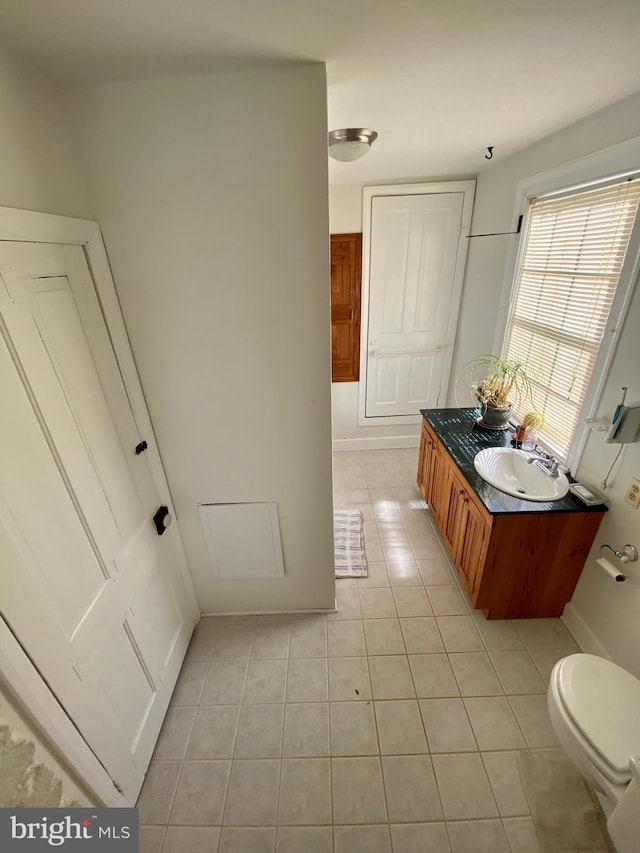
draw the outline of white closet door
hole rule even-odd
[[[366,376],[365,417],[378,419],[417,416],[421,408],[434,407],[445,404],[464,256],[460,249],[465,192],[460,191],[409,195],[380,195],[372,197],[369,248],[367,363]]]
[[[0,591],[3,617],[129,804],[135,802],[178,673],[193,620],[177,571],[171,531],[159,538],[151,521],[160,501],[144,454],[134,454],[140,438],[82,249],[76,246],[1,242],[0,251],[0,378],[4,399],[0,412]]]

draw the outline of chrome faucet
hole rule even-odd
[[[557,478],[559,474],[559,462],[551,455],[545,455],[543,456],[531,456],[527,461],[528,464],[534,464],[546,474],[552,478]]]

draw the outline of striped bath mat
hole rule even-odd
[[[336,578],[353,577],[366,577],[368,574],[364,546],[364,541],[362,527],[362,515],[359,509],[353,510],[334,510],[334,534],[335,574]]]

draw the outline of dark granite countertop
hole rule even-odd
[[[473,462],[475,455],[482,449],[489,447],[510,447],[513,430],[498,431],[488,430],[476,425],[476,412],[472,408],[432,409],[421,410],[422,415],[438,437],[467,482],[491,514],[503,514],[521,512],[535,513],[544,512],[601,512],[607,510],[605,505],[587,506],[569,493],[562,499],[551,502],[526,501],[509,495],[497,489],[482,479],[475,469]]]

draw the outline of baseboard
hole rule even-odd
[[[337,612],[337,605],[332,608],[316,609],[277,610],[271,611],[247,611],[225,612],[215,612],[205,611],[201,612],[201,617],[217,617],[236,616],[240,617],[269,615],[267,616],[279,616],[313,614],[328,614]]]
[[[420,443],[420,435],[412,435],[408,436],[386,437],[387,436],[360,438],[342,439],[334,439],[332,443],[334,452],[340,451],[367,450],[378,450],[410,448],[418,448]]]
[[[573,605],[569,602],[565,606],[561,619],[564,625],[570,632],[583,652],[593,654],[611,660],[611,656]]]

